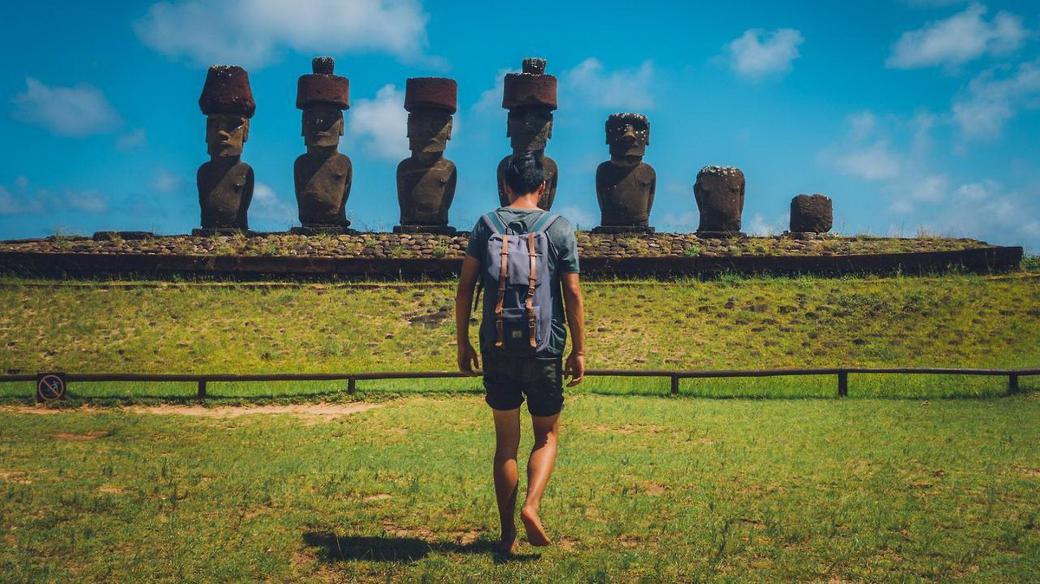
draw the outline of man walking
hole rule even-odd
[[[551,544],[539,516],[541,500],[556,459],[560,412],[563,406],[563,375],[570,376],[569,388],[581,382],[585,373],[584,318],[575,231],[565,218],[539,209],[538,203],[545,190],[545,172],[539,159],[528,153],[511,158],[504,169],[504,182],[510,204],[482,217],[473,229],[463,263],[456,299],[456,327],[459,370],[474,374],[482,359],[485,399],[492,409],[496,434],[493,474],[501,527],[501,551],[508,554],[515,549],[517,534],[514,518],[518,484],[517,452],[520,434],[520,407],[526,396],[534,433],[534,445],[527,464],[527,493],[520,514],[529,542],[537,547]],[[468,337],[470,309],[478,279],[484,290],[482,318],[479,330],[480,360]],[[566,343],[565,312],[574,346],[564,365],[562,357]]]

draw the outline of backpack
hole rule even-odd
[[[551,276],[548,264],[549,241],[546,231],[559,216],[545,211],[535,222],[530,229],[524,232],[522,223],[516,222],[506,225],[494,210],[481,218],[492,231],[487,244],[480,285],[484,290],[482,318],[479,331],[481,352],[493,351],[503,354],[531,356],[547,348],[550,339],[552,315]]]

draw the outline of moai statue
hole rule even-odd
[[[808,195],[800,194],[792,199],[790,211],[790,232],[800,234],[810,233],[814,234],[827,233],[832,227],[832,200],[821,194]]]
[[[741,221],[741,214],[744,206],[745,180],[744,174],[739,169],[731,167],[706,166],[698,173],[694,187],[695,199],[701,216],[697,234],[703,237],[735,236],[740,235]]]
[[[457,84],[455,80],[444,78],[408,78],[406,84],[404,108],[408,111],[408,139],[412,156],[400,162],[397,168],[397,186],[401,224],[394,227],[394,233],[426,233],[455,234],[456,230],[448,225],[448,212],[454,196],[457,180],[457,171],[453,162],[443,156],[451,134],[454,114],[457,108]]]
[[[553,112],[557,107],[557,80],[555,76],[544,74],[546,59],[528,58],[523,60],[521,73],[510,73],[505,76],[504,84],[503,107],[508,110],[507,132],[514,155],[526,152],[535,152],[545,168],[546,186],[544,194],[539,202],[539,207],[546,210],[551,208],[556,193],[558,174],[556,162],[543,153],[552,133]],[[501,206],[507,206],[509,202],[505,189],[504,170],[509,158],[507,155],[497,166],[498,189]]]
[[[349,108],[349,79],[333,73],[335,64],[333,57],[317,57],[312,60],[312,73],[299,76],[296,106],[302,110],[302,134],[308,151],[296,159],[294,166],[294,183],[301,227],[293,228],[291,232],[310,235],[321,233],[347,233],[350,222],[346,217],[346,205],[352,182],[352,164],[349,158],[337,150],[344,131],[343,111]]]
[[[206,139],[210,160],[198,168],[197,178],[202,228],[193,230],[193,235],[209,235],[243,233],[248,231],[247,211],[253,195],[254,175],[252,168],[241,160],[244,144],[248,138],[249,122],[255,111],[255,105],[246,70],[237,66],[217,65],[210,67],[199,102],[200,110],[207,116]]]
[[[642,161],[646,148],[649,144],[649,124],[646,115],[634,113],[617,113],[609,116],[605,126],[611,159],[598,165],[596,176],[596,191],[601,213],[601,225],[593,230],[594,233],[614,233],[637,232],[651,233],[655,230],[649,226],[649,216],[655,194],[656,174],[652,166]]]

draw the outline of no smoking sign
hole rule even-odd
[[[65,373],[42,373],[37,375],[36,396],[37,402],[49,402],[65,398],[67,389],[66,378]]]

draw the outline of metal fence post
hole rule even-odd
[[[206,380],[198,380],[198,386],[197,395],[198,399],[205,399],[207,394],[207,390],[206,388],[207,384]]]
[[[672,395],[678,395],[679,391],[679,376],[673,374],[671,377],[671,385],[670,390]]]
[[[1008,380],[1008,394],[1015,394],[1019,392],[1019,382],[1017,373],[1010,373]]]
[[[848,397],[848,371],[838,371],[838,397]]]
[[[352,377],[348,377],[348,395],[354,395],[356,391],[356,378]]]

